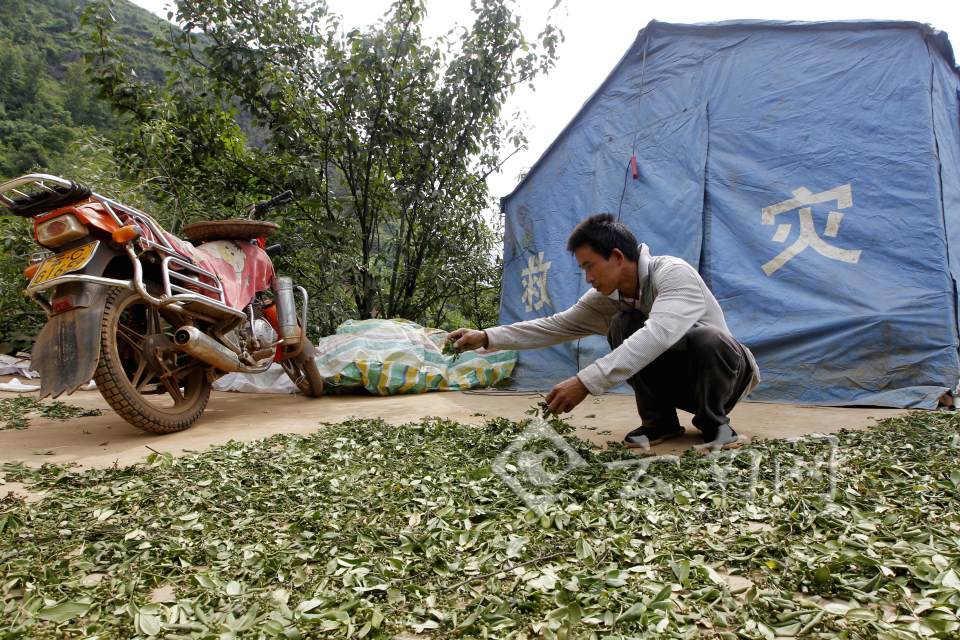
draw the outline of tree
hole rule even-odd
[[[551,69],[561,34],[548,22],[534,44],[526,41],[508,0],[474,0],[475,24],[431,42],[422,35],[420,25],[426,11],[422,0],[397,0],[384,20],[367,29],[344,32],[325,4],[301,4],[294,0],[179,0],[176,20],[182,28],[157,41],[175,66],[162,90],[138,83],[123,57],[123,41],[111,32],[110,0],[99,0],[89,6],[80,21],[91,44],[88,66],[103,96],[136,125],[124,142],[125,171],[158,178],[180,223],[198,216],[233,216],[241,204],[284,189],[294,190],[298,204],[283,220],[283,237],[297,249],[284,265],[298,273],[320,304],[315,321],[327,328],[346,317],[403,317],[427,323],[464,319],[483,324],[489,320],[490,297],[498,298],[497,237],[484,215],[491,205],[484,178],[499,167],[508,147],[525,144],[522,126],[501,116],[502,105],[515,87]],[[250,148],[236,123],[246,113],[267,136],[263,148]],[[472,297],[474,311],[459,308]]]

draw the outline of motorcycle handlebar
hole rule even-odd
[[[247,207],[251,212],[250,219],[259,219],[268,212],[271,208],[288,203],[293,199],[293,191],[288,190],[268,200],[260,201]]]

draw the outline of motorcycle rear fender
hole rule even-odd
[[[41,383],[40,398],[56,398],[64,394],[71,394],[92,379],[98,365],[100,352],[101,325],[109,288],[103,285],[83,284],[84,289],[89,289],[89,306],[74,308],[51,317],[41,331],[32,350],[32,366],[40,375]]]
[[[99,363],[101,328],[106,299],[110,288],[104,285],[74,282],[57,286],[51,293],[50,300],[70,295],[72,308],[53,314],[41,331],[32,350],[33,368],[40,374],[41,380],[40,398],[56,398],[64,394],[69,395],[91,380]],[[103,239],[97,252],[86,266],[75,273],[108,277],[123,277],[116,271],[125,271],[131,268],[123,263],[130,260],[113,249]],[[86,238],[79,240],[78,245],[90,240]]]

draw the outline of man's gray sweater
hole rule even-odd
[[[552,316],[486,329],[490,349],[532,349],[560,344],[592,335],[607,335],[611,320],[621,311],[634,307],[648,314],[647,323],[609,354],[581,370],[577,375],[592,395],[601,395],[615,385],[628,379],[669,349],[683,350],[685,335],[695,326],[710,326],[730,334],[719,304],[696,270],[682,259],[668,256],[650,256],[647,246],[641,243],[638,270],[641,291],[649,292],[650,300],[620,297],[618,290],[608,297],[595,290],[588,291],[570,308]],[[743,347],[753,372],[753,379],[741,398],[747,395],[760,381],[759,370],[752,353]],[[648,273],[651,282],[645,282]]]

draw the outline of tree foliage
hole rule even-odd
[[[70,33],[79,23],[80,13],[73,0],[4,0],[0,28],[0,183],[33,170],[62,174],[79,181],[93,178],[95,183],[129,195],[127,185],[119,185],[109,153],[111,147],[103,136],[113,134],[123,125],[105,101],[99,100],[85,73],[85,64]],[[31,225],[22,219],[6,216],[0,207],[0,354],[29,348],[43,323],[44,313],[22,294],[26,283],[22,274],[30,255],[40,249],[34,242]],[[163,83],[167,61],[148,43],[162,31],[159,18],[125,0],[118,0],[114,10],[117,30],[131,38],[126,64],[135,66],[139,82]]]
[[[426,11],[422,0],[397,0],[383,20],[365,29],[345,30],[324,3],[302,4],[294,0],[180,0],[175,20],[183,28],[155,41],[172,62],[165,87],[138,83],[123,55],[127,43],[114,31],[109,0],[97,0],[82,14],[81,28],[91,42],[86,62],[102,96],[135,125],[120,140],[118,160],[124,173],[149,178],[162,187],[174,227],[202,217],[235,217],[244,203],[290,188],[298,203],[282,215],[282,238],[291,250],[283,265],[308,287],[314,301],[314,324],[327,332],[346,317],[403,317],[434,325],[466,321],[481,327],[495,322],[499,302],[498,229],[485,218],[491,204],[484,178],[498,167],[509,148],[525,144],[521,125],[502,116],[503,103],[517,84],[529,82],[552,66],[560,33],[548,23],[533,44],[525,38],[508,0],[477,0],[473,5],[475,23],[436,39],[425,38],[420,27]],[[236,122],[247,113],[264,139],[261,147],[249,145]]]

